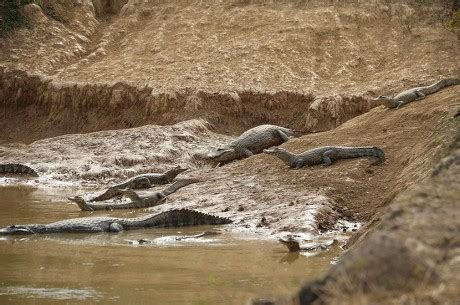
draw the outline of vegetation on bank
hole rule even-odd
[[[26,4],[33,2],[33,0],[5,0],[0,3],[0,33],[8,31],[23,24],[24,24],[25,20],[23,16],[20,11],[21,7]]]
[[[456,10],[458,11],[454,11],[451,18],[448,22],[448,25],[449,29],[455,29],[460,28],[460,10]]]
[[[50,0],[2,0],[0,3],[0,35],[1,35],[17,27],[22,26],[26,24],[26,20],[21,11],[22,6],[27,4],[34,3],[38,5],[43,9],[44,13],[54,19],[60,21],[59,17],[54,8]]]

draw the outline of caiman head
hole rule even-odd
[[[0,235],[9,235],[28,234],[34,234],[34,233],[30,227],[25,225],[10,225],[8,226],[0,229]]]
[[[375,104],[380,105],[384,105],[388,107],[389,107],[393,104],[394,100],[393,98],[386,96],[382,95],[378,96],[378,97],[371,100]]]
[[[83,211],[93,211],[93,209],[87,205],[86,201],[81,197],[80,196],[76,196],[74,197],[68,197],[68,200],[73,202],[77,204],[79,208]]]
[[[296,252],[300,251],[300,247],[299,242],[294,239],[291,237],[290,237],[286,239],[279,238],[281,239],[278,239],[280,243],[281,243],[287,247],[290,253],[291,252]]]
[[[236,159],[240,158],[240,156],[237,152],[234,147],[230,146],[224,146],[216,149],[211,152],[207,157],[217,162],[223,163],[227,163]]]
[[[177,175],[181,173],[189,170],[189,168],[184,168],[180,166],[177,166],[172,169],[167,172],[172,172]]]

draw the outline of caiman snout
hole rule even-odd
[[[267,153],[268,154],[273,153],[279,151],[285,151],[284,149],[277,147],[270,147],[272,148],[265,149],[264,148],[263,153]]]
[[[189,170],[189,168],[181,167],[182,166],[177,166],[173,169],[179,172],[180,173],[184,172]]]
[[[235,151],[234,149],[224,148],[218,148],[212,151],[208,154],[208,158],[212,159],[218,162],[228,162],[234,159],[235,157]]]
[[[33,232],[28,228],[20,226],[12,225],[0,229],[0,235],[6,235],[25,234],[33,234]]]

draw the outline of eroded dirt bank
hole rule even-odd
[[[364,3],[350,0],[337,2],[325,1],[136,1],[96,1],[83,0],[76,3],[66,0],[57,2],[51,13],[35,4],[25,5],[23,13],[29,24],[0,39],[0,116],[0,142],[31,142],[35,140],[64,134],[134,127],[146,124],[172,124],[185,120],[202,118],[213,124],[219,133],[235,134],[255,125],[270,122],[312,132],[328,130],[369,109],[367,97],[382,94],[392,94],[408,87],[437,80],[442,77],[459,75],[458,33],[445,27],[451,11],[450,3],[441,0],[423,4],[416,1],[391,1],[377,0]]]
[[[281,301],[277,304],[458,304],[460,281],[458,274],[460,265],[458,258],[460,222],[459,200],[460,196],[460,119],[456,117],[457,137],[451,148],[451,152],[434,169],[430,178],[398,196],[387,209],[377,214],[369,225],[363,228],[352,240],[355,244],[325,276],[318,280],[304,286],[292,301]]]
[[[70,133],[128,128],[148,124],[170,125],[186,120],[202,118],[211,123],[216,131],[225,134],[238,134],[257,125],[269,123],[289,127],[306,132],[322,131],[334,128],[351,118],[368,111],[371,107],[368,96],[340,95],[315,98],[314,94],[283,91],[276,92],[238,91],[229,91],[209,92],[202,90],[187,88],[168,93],[154,94],[152,87],[137,87],[121,82],[115,84],[91,83],[63,83],[44,76],[33,76],[19,70],[11,71],[0,68],[0,137],[0,142],[22,142],[29,143],[35,140]]]

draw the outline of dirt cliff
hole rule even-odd
[[[22,9],[29,24],[0,39],[1,92],[0,99],[3,132],[0,136],[2,142],[19,141],[29,143],[34,140],[63,134],[140,126],[144,124],[173,124],[187,119],[204,118],[214,125],[219,133],[236,134],[256,125],[269,122],[285,125],[310,132],[328,130],[370,109],[367,99],[378,94],[392,94],[410,86],[432,82],[442,77],[458,75],[460,58],[456,33],[445,27],[450,14],[450,5],[445,1],[432,1],[428,4],[415,1],[372,1],[356,5],[356,1],[227,1],[129,1],[121,8],[123,1],[62,1],[51,6],[30,4]],[[14,127],[22,124],[21,131]]]

